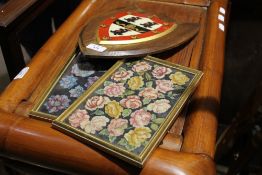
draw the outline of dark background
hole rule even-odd
[[[262,0],[254,0],[250,1],[242,0],[231,0],[232,4],[227,36],[226,45],[224,76],[222,91],[220,115],[219,116],[219,127],[218,138],[225,128],[236,122],[236,116],[241,116],[243,110],[248,108],[253,104],[248,101],[254,91],[262,80]],[[224,151],[216,161],[218,168],[218,175],[222,174],[235,163],[236,167],[234,167],[240,171],[236,174],[243,175],[262,175],[261,142],[261,128],[262,124],[261,119],[261,114],[254,117],[248,117],[246,121],[242,123],[241,127],[237,128],[234,132],[233,139],[227,140],[228,145],[231,145],[231,149]],[[236,162],[241,158],[248,160],[243,164]],[[262,91],[261,86],[258,91]],[[254,100],[259,100],[256,96]],[[244,154],[240,154],[241,150]],[[218,167],[222,164],[222,168]]]
[[[247,99],[258,84],[262,79],[262,0],[254,0],[250,1],[244,0],[231,0],[232,4],[229,24],[226,43],[225,68],[224,75],[221,104],[221,109],[219,121],[222,123],[230,123],[232,119],[240,109],[245,107]]]

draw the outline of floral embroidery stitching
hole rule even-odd
[[[100,78],[97,76],[93,76],[95,77],[90,77],[89,76],[88,81],[84,86],[88,88],[98,80]]]
[[[109,85],[104,88],[104,92],[107,96],[112,97],[116,97],[120,96],[125,92],[125,88],[123,83],[113,83]]]
[[[176,72],[175,74],[171,74],[169,77],[172,81],[173,83],[179,85],[183,85],[190,80],[186,75],[181,72]]]
[[[46,106],[47,110],[51,113],[57,112],[68,107],[69,106],[69,102],[72,101],[65,95],[53,95],[49,97],[47,102],[43,105]]]
[[[153,76],[158,79],[161,79],[165,77],[165,75],[169,74],[173,71],[171,69],[163,66],[157,66],[159,67],[155,67],[152,73]]]
[[[71,88],[77,84],[77,78],[71,75],[70,76],[66,76],[62,78],[59,82],[61,87],[65,88],[69,88],[67,89]]]
[[[71,97],[75,97],[76,98],[82,95],[84,91],[84,89],[79,85],[77,86],[73,89],[69,90],[70,96]]]
[[[95,71],[95,63],[94,65],[88,62],[83,63],[79,63],[79,58],[83,54],[79,53],[78,53],[69,64],[70,65],[66,65],[66,69],[61,77],[56,84],[52,89],[50,92],[48,97],[44,100],[43,105],[40,106],[39,111],[46,114],[51,115],[55,118],[56,117],[63,113],[65,109],[71,105],[78,97],[82,95],[84,91],[97,81],[101,75],[103,75],[105,71]],[[66,104],[64,108],[63,105],[60,106],[59,98],[66,98],[64,103]],[[58,93],[60,96],[65,95],[62,97],[58,97],[54,98]],[[79,69],[81,66],[81,70]],[[68,103],[65,102],[68,101]],[[56,102],[53,101],[55,100]]]
[[[78,117],[73,118],[75,123],[69,120],[69,124],[76,127],[89,134],[92,134],[117,146],[123,148],[136,154],[140,153],[163,122],[175,103],[178,95],[184,92],[184,86],[190,79],[190,75],[170,68],[143,60],[144,61],[138,61],[128,62],[124,64],[119,68],[96,89],[93,93],[89,95],[82,106],[85,108],[78,111]],[[87,113],[82,112],[84,109]],[[72,114],[72,116],[76,116],[76,114]]]

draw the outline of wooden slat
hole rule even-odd
[[[220,102],[221,88],[223,76],[224,60],[225,38],[225,32],[218,28],[220,22],[217,17],[218,16],[220,7],[227,9],[227,0],[221,1],[213,1],[211,6],[208,11],[207,28],[206,33],[205,44],[203,50],[203,54],[200,67],[204,74],[204,75],[194,97],[191,108],[190,115],[188,116],[186,128],[184,134],[185,135],[182,150],[186,152],[196,153],[200,153],[205,154],[213,158],[215,151],[216,134],[217,128],[217,118],[219,107]]]

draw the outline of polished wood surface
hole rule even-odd
[[[83,0],[81,4],[68,19],[40,50],[29,64],[29,70],[25,76],[21,79],[13,80],[0,96],[0,149],[1,155],[13,159],[61,171],[97,174],[145,174],[184,174],[191,175],[202,174],[215,175],[215,165],[213,159],[215,148],[214,149],[217,126],[217,121],[216,117],[220,99],[221,84],[223,72],[224,47],[225,43],[225,33],[218,28],[218,21],[217,17],[220,7],[227,9],[227,0],[212,0],[210,7],[205,8],[194,6],[189,6],[173,3],[167,3],[151,1],[138,1],[140,7],[153,9],[157,11],[161,11],[167,15],[174,15],[179,21],[195,22],[200,24],[200,31],[196,37],[183,45],[170,51],[155,55],[154,56],[187,66],[200,69],[204,72],[204,76],[197,90],[188,106],[163,140],[161,147],[156,149],[143,169],[139,169],[125,163],[94,148],[83,144],[51,128],[49,123],[43,121],[39,121],[28,117],[29,111],[55,75],[60,71],[74,49],[77,43],[79,33],[89,18],[100,11],[106,6],[110,11],[110,6],[105,5],[109,1],[103,0]],[[125,3],[125,1],[115,0],[113,4],[118,4]]]

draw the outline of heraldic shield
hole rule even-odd
[[[199,23],[184,23],[164,13],[156,13],[148,9],[143,9],[137,8],[131,9],[127,9],[115,10],[102,13],[89,19],[79,35],[79,40],[78,42],[81,52],[89,58],[106,58],[110,59],[135,58],[140,56],[144,56],[161,52],[171,49],[180,45],[189,40],[197,34],[199,30]]]
[[[120,12],[115,14],[115,15],[108,18],[101,22],[98,31],[98,38],[99,44],[129,44],[143,42],[153,40],[166,35],[171,32],[175,29],[177,25],[173,22],[168,22],[164,21],[155,15],[149,16],[145,14],[139,12],[133,11],[126,12]]]

